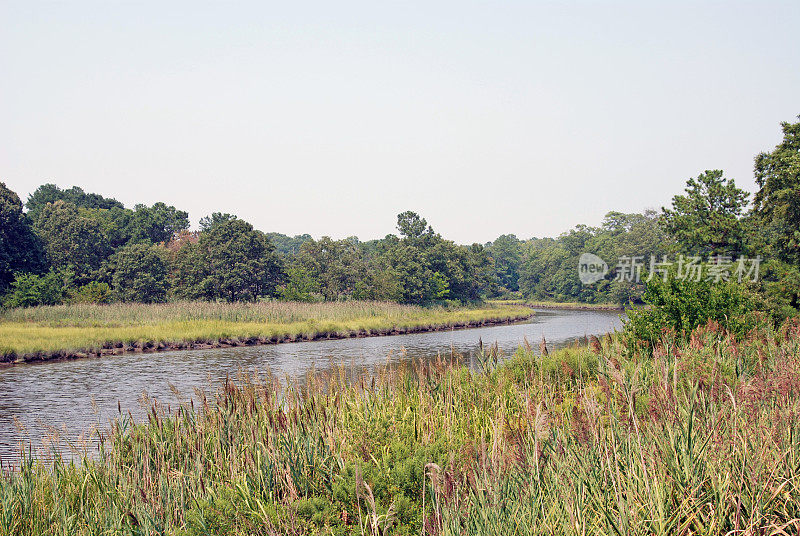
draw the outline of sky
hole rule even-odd
[[[24,199],[43,182],[77,186],[118,199],[127,205],[162,201],[188,211],[193,224],[214,211],[234,213],[265,232],[373,239],[395,231],[396,214],[409,209],[419,213],[443,236],[461,243],[485,242],[509,232],[521,238],[555,236],[579,224],[598,225],[609,210],[632,212],[668,205],[689,179],[707,169],[721,169],[741,187],[754,192],[753,157],[779,143],[781,121],[795,121],[800,112],[800,2],[320,2],[0,2],[0,180]]]

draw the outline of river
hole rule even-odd
[[[379,337],[333,340],[215,349],[175,351],[23,364],[0,368],[0,460],[16,462],[21,442],[35,448],[41,447],[43,438],[56,435],[61,439],[61,452],[69,452],[68,444],[78,445],[90,436],[93,429],[107,428],[109,421],[117,416],[119,407],[139,418],[145,413],[140,401],[143,394],[164,404],[178,405],[176,389],[184,401],[194,396],[195,388],[214,389],[226,376],[235,377],[239,372],[270,371],[279,378],[298,378],[312,367],[319,370],[342,365],[360,370],[402,360],[435,358],[439,353],[448,356],[454,351],[468,359],[476,355],[480,339],[485,345],[496,344],[505,355],[513,354],[526,337],[538,353],[539,343],[544,336],[550,349],[558,348],[588,335],[601,335],[621,327],[620,313],[604,311],[538,309],[532,319],[520,323],[479,328]]]

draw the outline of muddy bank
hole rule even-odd
[[[386,336],[474,328],[493,325],[509,324],[526,320],[534,316],[533,310],[530,314],[503,318],[453,322],[450,323],[407,327],[399,326],[369,331],[365,330],[341,332],[319,332],[311,334],[287,334],[280,336],[170,342],[139,342],[131,344],[120,342],[106,344],[103,348],[75,350],[61,350],[29,353],[21,355],[7,354],[0,356],[0,364],[7,366],[17,364],[44,361],[74,359],[136,353],[151,353],[177,350],[227,348],[241,346],[251,346],[310,341]]]

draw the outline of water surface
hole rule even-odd
[[[16,459],[21,440],[40,447],[43,438],[56,432],[62,439],[76,444],[95,428],[107,428],[109,421],[118,415],[118,407],[140,419],[144,411],[139,401],[144,393],[166,405],[177,406],[178,400],[170,385],[174,386],[185,401],[194,396],[195,388],[215,388],[226,376],[235,377],[239,372],[268,371],[281,378],[298,378],[312,367],[319,370],[342,365],[360,370],[402,360],[435,358],[439,354],[449,356],[452,350],[468,359],[477,353],[479,339],[486,345],[497,343],[505,355],[511,355],[527,338],[537,352],[541,338],[545,337],[551,350],[582,337],[607,333],[621,327],[620,313],[603,311],[538,310],[530,321],[508,325],[392,336],[292,343],[219,349],[189,350],[24,364],[0,368],[0,459]]]

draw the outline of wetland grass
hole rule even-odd
[[[116,351],[180,348],[195,344],[259,344],[330,337],[366,336],[396,332],[432,330],[511,321],[530,317],[533,311],[521,305],[499,304],[457,308],[407,306],[384,302],[353,301],[332,303],[269,302],[257,303],[235,303],[183,302],[160,304],[67,305],[8,310],[0,314],[0,357],[7,361],[80,356],[91,353],[112,353]]]
[[[288,387],[269,377],[244,377],[225,382],[214,396],[199,395],[173,413],[154,403],[146,423],[136,424],[122,414],[103,441],[96,456],[77,465],[58,460],[46,462],[23,456],[17,468],[0,476],[0,533],[21,535],[158,534],[232,534],[623,535],[751,535],[798,534],[800,528],[800,329],[796,322],[777,330],[763,329],[738,342],[713,324],[697,329],[687,343],[661,342],[649,357],[629,352],[622,338],[613,336],[541,356],[527,342],[512,358],[499,363],[496,347],[487,349],[478,371],[462,367],[456,358],[377,371],[375,375],[346,380],[345,370],[313,376]]]

